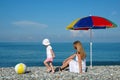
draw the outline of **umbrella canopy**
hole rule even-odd
[[[90,28],[90,65],[92,68],[92,29],[101,29],[112,28],[117,27],[117,25],[111,21],[105,18],[97,16],[86,16],[88,17],[84,17],[80,19],[81,18],[79,18],[75,20],[66,27],[67,30],[89,30]]]
[[[110,28],[117,27],[117,25],[111,21],[105,18],[97,16],[87,16],[89,17],[84,17],[80,19],[81,18],[79,18],[75,20],[69,25],[68,25],[66,29],[77,30],[82,30],[95,29],[101,29]]]

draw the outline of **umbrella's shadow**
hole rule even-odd
[[[55,70],[55,72],[59,72],[60,71],[60,67],[56,67]],[[62,71],[69,71],[69,68],[67,68]],[[85,72],[89,71],[88,70],[88,67],[87,66]]]
[[[60,70],[59,71],[60,67],[56,67],[55,70],[55,72],[59,72]]]
[[[55,72],[59,72],[60,71],[60,67],[56,67],[55,70]],[[67,68],[62,71],[69,71],[69,69]]]

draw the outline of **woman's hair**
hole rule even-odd
[[[86,57],[86,54],[84,50],[80,41],[76,41],[73,43],[74,47],[80,55],[82,60],[83,59]]]

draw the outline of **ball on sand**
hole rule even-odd
[[[16,65],[15,68],[15,72],[19,74],[21,74],[25,73],[26,69],[26,65],[22,63],[20,63]]]

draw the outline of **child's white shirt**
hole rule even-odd
[[[50,45],[46,47],[46,50],[47,58],[52,58],[52,54],[51,51],[52,47]]]

